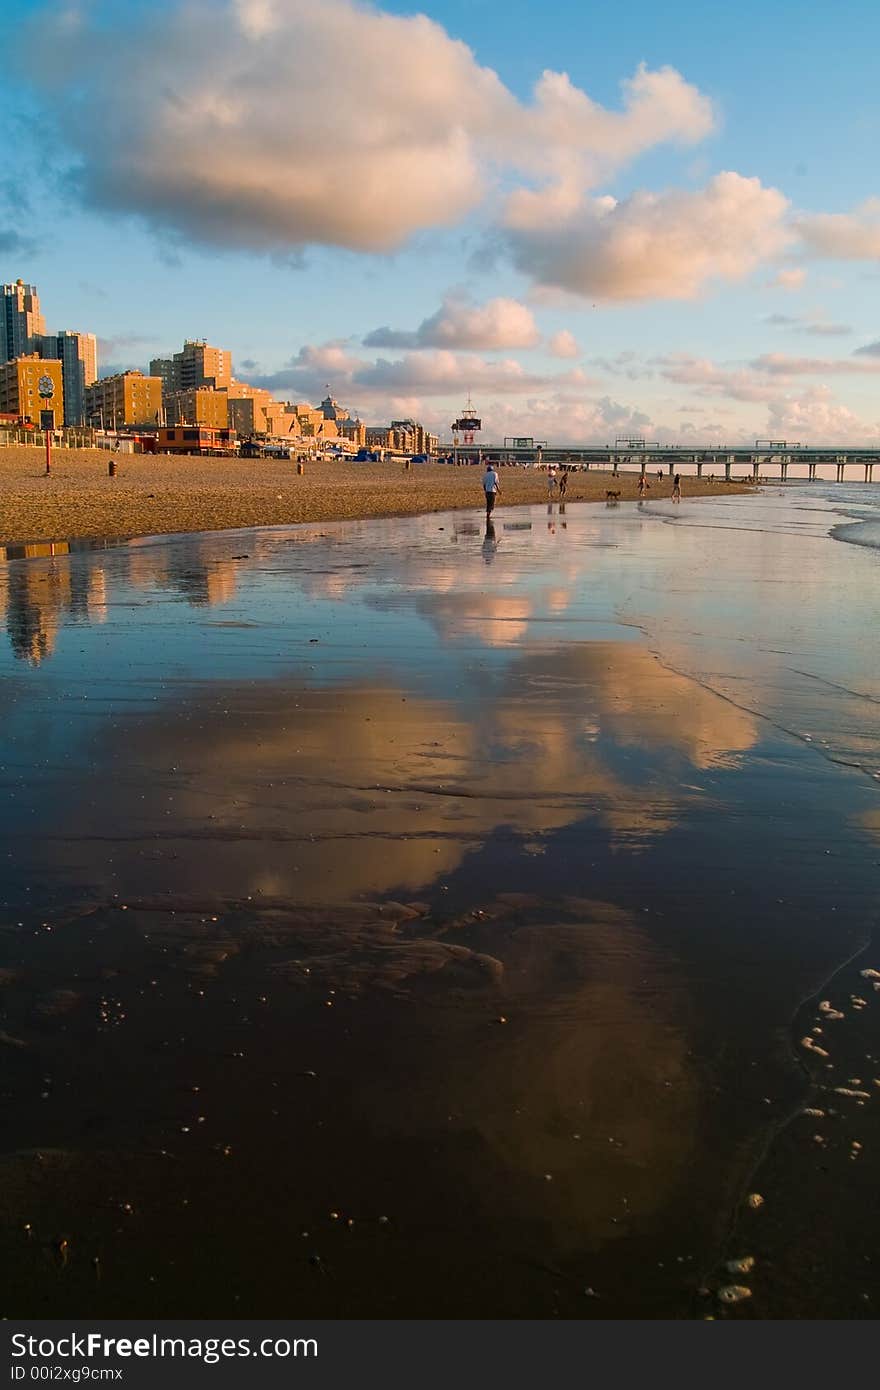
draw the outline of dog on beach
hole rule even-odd
[[[620,490],[606,490],[606,500],[610,501],[619,500],[621,494]]]

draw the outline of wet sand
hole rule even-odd
[[[871,976],[880,829],[876,654],[857,640],[875,603],[874,556],[828,539],[829,514],[768,497],[688,506],[532,507],[500,515],[491,533],[462,514],[151,540],[102,551],[9,563],[0,571],[3,695],[2,1049],[12,1124],[0,1160],[0,1260],[10,1273],[7,1316],[844,1317],[876,1317],[879,1214],[871,1183],[880,1000]],[[816,1026],[835,1039],[827,1060],[798,1044]],[[728,1304],[722,1291],[735,1283],[750,1295]],[[870,1098],[839,1094],[855,1077]],[[727,1261],[755,1260],[740,1276]]]
[[[351,518],[401,515],[464,508],[483,509],[480,468],[414,464],[407,473],[402,464],[308,463],[304,477],[297,476],[295,461],[212,459],[191,457],[110,455],[102,450],[54,450],[51,477],[45,477],[45,453],[40,448],[0,446],[0,544],[74,538],[126,537]],[[637,495],[637,476],[591,472],[571,475],[568,499],[603,501],[609,487],[630,500]],[[503,470],[499,508],[547,500],[545,474],[509,467]],[[693,497],[748,490],[748,485],[701,482],[685,480],[685,496]],[[651,482],[651,497],[670,496],[671,478]],[[108,477],[108,459],[117,462],[117,478]]]

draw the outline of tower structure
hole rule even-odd
[[[469,392],[466,404],[459,416],[452,424],[455,446],[459,445],[459,436],[465,447],[472,447],[475,442],[476,435],[481,429],[481,419],[477,415]]]

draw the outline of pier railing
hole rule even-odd
[[[787,480],[795,468],[803,471],[797,475],[814,481],[819,475],[819,469],[834,468],[837,482],[848,477],[873,482],[875,465],[880,469],[880,448],[796,447],[784,451],[755,446],[714,447],[674,446],[627,447],[605,446],[524,448],[496,447],[485,445],[479,451],[479,461],[539,466],[568,465],[587,470],[591,467],[616,474],[622,469],[636,469],[643,474],[674,474],[688,468],[701,477],[705,474],[723,477],[727,482],[736,477],[770,477]]]

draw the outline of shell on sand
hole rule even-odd
[[[717,1295],[719,1300],[726,1304],[734,1304],[743,1301],[752,1297],[752,1290],[746,1286],[737,1284],[731,1284],[720,1288]]]

